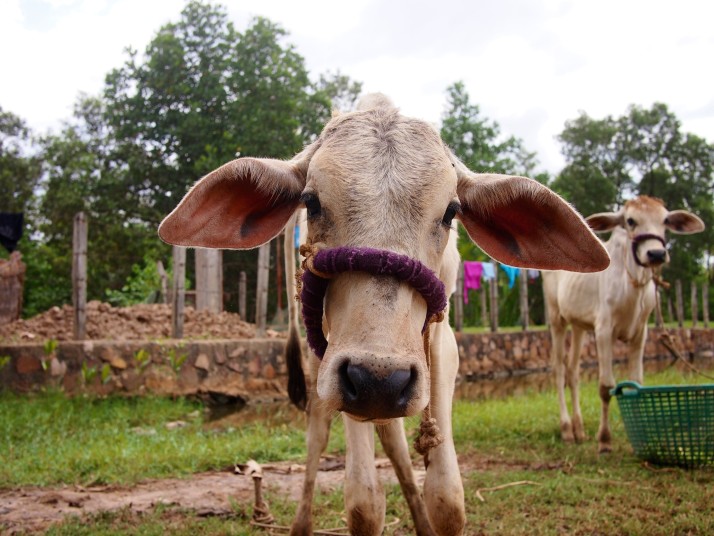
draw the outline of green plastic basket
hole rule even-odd
[[[610,393],[617,398],[627,435],[637,457],[656,464],[677,466],[691,468],[714,464],[714,384],[696,385],[644,387],[636,382],[626,381],[618,384]]]

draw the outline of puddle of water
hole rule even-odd
[[[279,401],[271,403],[214,405],[209,406],[207,422],[203,426],[207,429],[218,429],[237,428],[251,424],[258,424],[270,427],[288,425],[305,430],[306,414],[287,401]],[[460,382],[456,387],[455,398],[474,401],[522,395],[528,392],[541,392],[554,387],[554,379],[552,371],[544,371],[498,378]],[[645,375],[672,368],[683,374],[692,374],[691,369],[680,361],[674,362],[670,359],[646,360],[644,364]],[[695,356],[693,364],[701,371],[714,376],[714,357]],[[581,369],[581,381],[591,381],[597,379],[598,373],[596,365]],[[615,363],[615,376],[619,380],[627,377],[627,369],[625,363]]]
[[[555,387],[553,372],[549,370],[500,378],[481,379],[472,381],[464,381],[456,386],[455,398],[474,401],[522,395],[528,392],[541,392]],[[644,361],[645,381],[647,375],[666,370],[671,368],[683,374],[693,374],[692,370],[684,363],[679,360],[675,361],[671,359],[654,359]],[[693,364],[697,369],[709,375],[714,376],[714,357],[695,356]],[[598,377],[597,365],[581,368],[581,381],[595,381]],[[614,368],[615,377],[619,381],[627,377],[628,371],[625,363],[615,363]]]

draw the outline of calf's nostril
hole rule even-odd
[[[351,413],[369,418],[390,418],[404,415],[406,409],[414,394],[414,388],[418,381],[418,371],[414,368],[393,370],[385,377],[377,375],[368,367],[347,361],[338,368],[338,377],[344,405],[343,409]]]
[[[661,263],[665,261],[666,257],[666,250],[662,249],[655,250],[648,250],[647,253],[648,260],[652,263]]]

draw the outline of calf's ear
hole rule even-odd
[[[605,232],[610,231],[619,226],[624,226],[623,214],[621,212],[617,213],[608,212],[606,213],[598,213],[587,217],[586,221],[592,230],[596,232]]]
[[[672,232],[678,234],[690,234],[702,232],[705,228],[704,222],[697,216],[685,210],[675,210],[669,212],[665,220],[665,226]]]
[[[554,192],[534,180],[523,177],[471,173],[461,164],[457,169],[458,182],[457,190],[462,209],[459,217],[472,240],[494,259],[512,266],[551,270],[565,270],[581,272],[594,272],[604,270],[609,264],[609,256],[602,244],[577,212]]]
[[[269,159],[241,158],[227,163],[199,180],[189,191],[178,205],[159,225],[159,237],[170,244],[185,246],[227,249],[250,249],[267,242],[279,234],[300,203],[300,196],[305,184],[304,173],[296,163]]]

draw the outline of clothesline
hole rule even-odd
[[[464,303],[468,304],[468,293],[469,289],[479,290],[481,285],[481,280],[488,281],[496,278],[496,263],[504,272],[508,278],[508,284],[509,288],[513,288],[517,277],[519,277],[520,269],[502,263],[492,262],[470,261],[463,261],[464,273],[464,283],[463,292]],[[527,269],[527,275],[530,280],[536,280],[540,275],[539,270]]]

